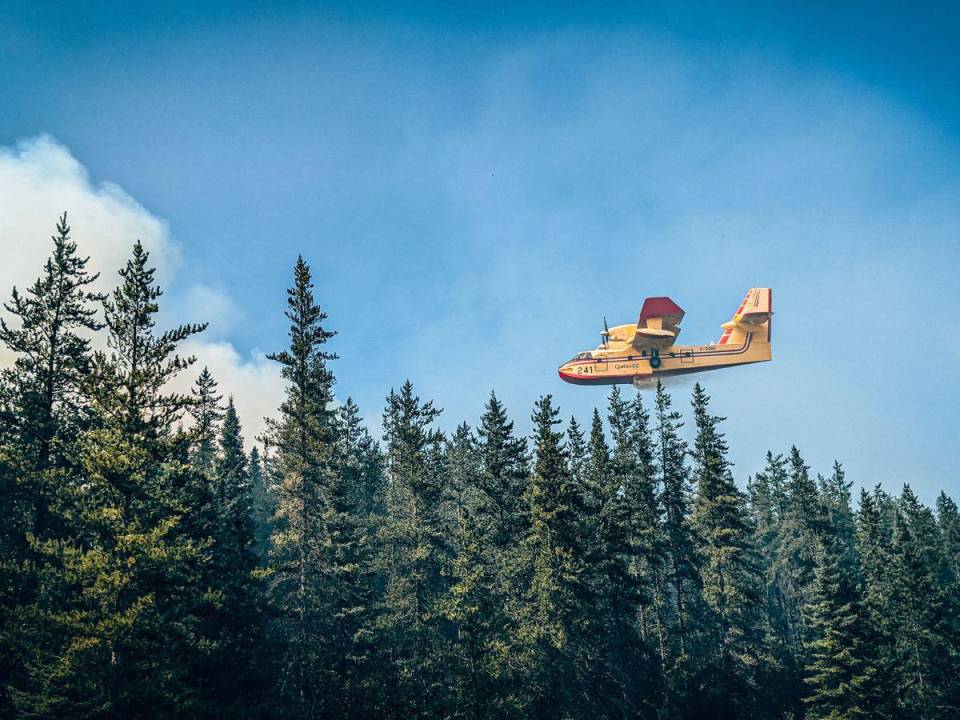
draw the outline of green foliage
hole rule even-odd
[[[946,494],[927,509],[907,485],[897,498],[876,487],[851,505],[852,484],[838,462],[828,476],[813,475],[796,447],[786,457],[768,452],[764,469],[738,489],[720,423],[702,386],[694,387],[692,442],[666,388],[658,386],[651,410],[613,387],[605,417],[595,410],[587,427],[572,417],[564,431],[551,395],[536,401],[530,438],[519,437],[500,400],[492,392],[475,429],[463,422],[447,437],[435,427],[441,410],[416,395],[410,381],[387,397],[380,446],[351,399],[336,403],[326,316],[316,302],[310,268],[299,258],[287,297],[289,347],[274,355],[287,388],[282,404],[248,455],[232,396],[224,408],[215,379],[205,367],[190,394],[171,392],[170,383],[193,363],[177,347],[204,325],[155,330],[160,290],[139,242],[110,296],[97,295],[63,217],[38,282],[6,303],[0,338],[15,364],[0,373],[0,696],[0,716],[30,718],[558,718],[952,718],[960,716],[960,514]]]
[[[734,483],[727,455],[728,447],[718,427],[723,418],[709,414],[709,398],[698,383],[693,392],[693,409],[697,432],[692,455],[694,462],[693,474],[697,487],[691,520],[697,542],[703,601],[711,612],[708,619],[717,635],[713,644],[715,655],[707,661],[714,666],[713,678],[719,678],[723,693],[716,695],[711,704],[717,717],[740,717],[750,712],[756,703],[757,674],[762,658],[760,573],[753,541],[752,523],[748,513],[746,499]]]

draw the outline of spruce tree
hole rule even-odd
[[[572,473],[562,433],[553,430],[560,420],[548,394],[537,401],[532,419],[534,424],[533,439],[535,458],[528,489],[530,528],[525,543],[529,579],[518,633],[525,654],[527,712],[537,716],[582,713],[589,696],[585,696],[581,651],[585,628],[580,624],[586,619],[590,593],[584,582],[584,565],[583,540],[579,534],[581,520],[578,515],[579,491]]]
[[[752,711],[755,704],[756,672],[761,659],[761,610],[760,575],[745,498],[735,485],[727,458],[728,446],[718,426],[723,419],[709,413],[709,397],[699,384],[695,386],[692,403],[697,431],[692,454],[694,462],[693,475],[697,485],[692,517],[692,525],[698,546],[703,598],[712,612],[711,622],[716,625],[715,645],[717,656],[713,661],[720,674],[713,682],[716,692],[712,706],[717,717],[739,717]]]
[[[942,541],[942,555],[945,561],[941,576],[947,584],[957,585],[960,581],[960,514],[956,503],[942,491],[936,500],[936,507],[937,523],[940,530]]]
[[[13,690],[12,699],[21,713],[52,717],[90,714],[113,717],[160,717],[203,712],[200,687],[207,679],[196,675],[209,642],[195,631],[209,601],[204,594],[209,538],[194,537],[181,522],[188,509],[181,505],[179,489],[195,481],[186,459],[186,441],[173,428],[192,401],[189,397],[165,391],[166,383],[193,361],[176,355],[176,344],[204,327],[190,324],[156,335],[153,330],[159,292],[144,248],[137,242],[131,259],[120,273],[123,282],[104,303],[109,352],[95,352],[90,380],[84,383],[99,425],[81,436],[81,460],[84,483],[72,488],[70,526],[63,541],[40,543],[37,548],[59,568],[40,577],[41,593],[58,599],[53,605],[37,604],[36,613],[48,628],[57,628],[56,640],[46,635],[44,652],[34,654],[28,666],[29,684]]]
[[[480,567],[465,575],[474,579],[473,591],[488,593],[486,616],[479,619],[485,625],[484,668],[490,687],[491,700],[486,709],[487,714],[508,717],[517,713],[524,701],[519,697],[520,675],[516,659],[517,645],[515,641],[525,587],[523,541],[527,533],[529,513],[525,498],[528,463],[526,438],[515,436],[513,423],[495,394],[491,393],[480,420],[475,443],[478,465],[476,505],[472,514],[464,519],[463,531],[468,539],[465,548],[470,549],[470,537],[475,539]]]
[[[645,644],[656,648],[661,668],[666,658],[666,620],[667,602],[664,583],[665,559],[665,546],[662,528],[663,514],[660,494],[657,486],[655,454],[649,414],[645,409],[639,393],[632,403],[624,401],[615,385],[609,398],[608,419],[614,443],[611,461],[611,474],[616,483],[608,489],[607,511],[608,545],[613,558],[620,556],[622,578],[613,584],[620,587],[623,596],[618,604],[625,608],[621,615],[638,617],[640,637]]]
[[[957,615],[960,610],[950,587],[944,587],[939,581],[941,539],[933,514],[919,502],[909,486],[905,486],[898,502],[894,539],[892,610],[896,625],[894,650],[898,681],[899,712],[911,716],[937,718],[952,717],[960,708],[959,682],[960,672],[960,653],[958,649]]]
[[[52,251],[39,277],[22,295],[14,286],[10,302],[3,305],[10,317],[0,319],[0,342],[15,359],[12,367],[0,371],[0,495],[5,503],[0,522],[0,676],[15,684],[23,680],[16,652],[28,621],[23,615],[35,600],[44,557],[36,544],[66,535],[64,488],[78,475],[79,451],[77,440],[91,420],[80,390],[89,367],[90,343],[85,335],[101,329],[94,305],[104,298],[90,289],[99,276],[87,272],[88,259],[77,255],[65,212],[57,222]],[[5,682],[0,689],[0,715],[7,708]]]
[[[328,599],[330,589],[328,536],[325,523],[329,491],[338,472],[336,447],[338,431],[332,406],[334,376],[326,364],[336,356],[324,350],[325,344],[335,335],[323,326],[326,315],[315,302],[310,268],[301,256],[294,267],[294,284],[286,293],[290,348],[267,357],[279,363],[286,388],[278,418],[268,421],[267,439],[274,452],[271,469],[276,475],[277,502],[273,522],[271,561],[269,565],[268,596],[275,617],[273,635],[281,649],[278,689],[289,713],[296,717],[314,717],[329,700],[330,684],[324,676],[329,640],[334,632]]]
[[[263,609],[259,584],[253,573],[256,563],[251,486],[240,422],[231,395],[225,409],[210,473],[215,518],[210,572],[214,603],[207,620],[211,627],[209,634],[215,638],[216,648],[210,655],[208,694],[210,706],[217,707],[219,715],[229,717],[246,717],[257,712],[260,698],[267,688],[261,666],[268,665],[258,651],[264,642],[262,620]]]
[[[810,610],[811,639],[806,650],[805,681],[810,693],[803,699],[807,706],[807,717],[816,720],[823,718],[851,720],[870,717],[869,696],[873,670],[869,663],[868,637],[855,574],[842,537],[828,535],[818,546],[812,604]]]
[[[658,382],[656,393],[656,433],[664,515],[663,532],[668,554],[668,576],[672,591],[674,630],[677,646],[677,656],[685,656],[692,602],[698,590],[699,580],[692,535],[689,522],[690,506],[689,470],[686,464],[687,445],[678,433],[683,424],[681,414],[672,409],[672,401],[662,384]]]
[[[390,391],[384,415],[384,427],[389,485],[387,496],[387,511],[380,533],[380,567],[387,579],[380,620],[392,674],[388,708],[389,714],[404,717],[435,715],[445,712],[450,702],[447,692],[447,665],[449,649],[446,639],[452,630],[445,612],[445,601],[449,595],[453,547],[447,524],[450,495],[438,456],[442,438],[430,427],[441,411],[415,395],[412,384],[407,380],[398,393]]]
[[[211,473],[214,468],[218,426],[224,415],[221,395],[217,394],[217,383],[207,367],[204,367],[197,379],[191,391],[195,403],[187,409],[194,422],[193,430],[194,442],[190,460],[201,473]]]
[[[6,388],[1,409],[5,433],[16,438],[30,470],[42,472],[51,465],[69,463],[73,435],[83,429],[83,405],[79,392],[89,368],[91,342],[83,334],[103,329],[94,304],[102,301],[104,296],[89,289],[100,273],[90,274],[86,268],[89,258],[79,257],[64,213],[56,224],[52,253],[43,266],[42,275],[22,295],[14,286],[11,299],[3,308],[17,321],[12,325],[0,318],[0,341],[16,357],[13,369],[3,370]],[[33,506],[30,530],[37,536],[43,533],[48,490],[38,476],[34,481],[41,484],[28,492]]]
[[[492,545],[502,554],[515,548],[526,532],[527,516],[524,498],[528,468],[528,460],[526,438],[515,436],[513,423],[495,394],[491,392],[477,431],[477,452],[480,465],[479,486],[484,496],[482,513],[487,514]]]
[[[791,652],[801,667],[805,664],[804,649],[812,638],[807,615],[812,603],[812,595],[815,564],[814,549],[822,537],[823,521],[820,500],[816,484],[809,474],[809,468],[794,445],[788,458],[789,476],[787,484],[787,503],[780,532],[778,567],[783,592],[784,614]]]
[[[344,481],[354,495],[354,502],[358,512],[370,516],[382,515],[384,511],[385,488],[382,451],[363,423],[358,406],[349,396],[337,412],[340,425],[340,466]]]
[[[258,560],[258,566],[264,566],[267,560],[272,530],[271,522],[275,511],[275,500],[274,495],[268,484],[268,477],[264,467],[259,448],[255,445],[251,450],[249,458],[249,483],[251,495],[251,515],[254,531],[254,553]]]

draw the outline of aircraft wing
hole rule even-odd
[[[645,299],[641,310],[633,340],[633,345],[640,350],[660,347],[672,344],[679,334],[680,330],[679,324],[684,316],[684,311],[668,297],[654,297]]]

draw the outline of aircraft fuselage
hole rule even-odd
[[[561,379],[569,383],[584,385],[647,384],[656,378],[698,372],[759,362],[769,361],[772,356],[770,342],[766,339],[767,331],[750,333],[736,346],[718,344],[702,345],[672,345],[659,349],[638,351],[630,345],[620,348],[598,348],[592,351],[580,353],[573,359],[561,366],[558,371]]]

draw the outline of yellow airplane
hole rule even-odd
[[[608,328],[605,318],[601,344],[594,350],[581,352],[559,368],[559,377],[566,382],[584,385],[633,384],[638,388],[648,385],[658,377],[678,375],[771,360],[772,289],[752,287],[730,321],[722,325],[723,333],[717,343],[706,345],[675,345],[684,311],[668,297],[652,297],[645,300],[637,323]]]

